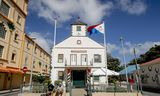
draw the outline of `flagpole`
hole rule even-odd
[[[57,18],[54,18],[54,24],[55,22],[54,26],[55,24],[54,29],[54,40],[53,47],[55,47],[56,41],[56,30]]]
[[[54,35],[53,33],[54,37],[53,40],[54,38],[53,44],[53,46],[52,53],[53,51],[52,55],[54,59],[56,57],[54,56],[55,54],[54,55],[55,52],[56,39],[56,33],[57,29],[56,31],[57,21],[57,17],[55,17],[54,20]],[[53,61],[55,60],[52,59],[52,65],[54,62]],[[51,79],[52,81],[52,77],[50,77]],[[54,81],[51,82],[54,83]],[[52,66],[53,68],[53,65]]]
[[[104,40],[105,53],[105,57],[103,58],[105,58],[105,62],[106,72],[106,87],[108,87],[108,79],[107,66],[107,49],[106,38],[105,34],[106,36],[106,31],[104,30]],[[104,21],[103,20],[103,25],[104,23],[105,24]],[[105,25],[104,25],[104,27],[105,30]]]

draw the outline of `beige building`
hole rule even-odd
[[[0,0],[0,90],[2,90],[14,88],[19,88],[22,83],[23,79],[23,72],[22,70],[25,65],[28,69],[28,70],[25,81],[26,83],[29,82],[30,73],[32,68],[33,68],[33,74],[37,74],[38,73],[46,75],[49,75],[50,60],[50,55],[37,44],[28,36],[27,35],[26,36],[24,31],[26,18],[27,14],[28,0]]]
[[[144,63],[140,65],[140,68],[141,70],[140,69],[141,79],[143,87],[152,88],[160,89],[160,58],[157,58],[157,59]]]

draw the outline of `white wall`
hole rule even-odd
[[[87,63],[89,66],[91,61],[93,62],[93,67],[105,67],[104,60],[105,60],[104,57],[104,49],[55,49],[55,51],[53,55],[52,56],[54,55],[53,63],[52,63],[54,67],[65,67],[65,59],[67,62],[66,61],[67,65],[70,65],[70,55],[73,54],[77,54],[77,65],[80,66],[81,64],[81,54],[87,54],[88,58]],[[94,54],[100,54],[101,56],[101,58],[102,62],[100,63],[94,63]],[[63,63],[58,63],[58,54],[64,54]],[[80,52],[79,54],[79,51],[85,51],[82,53]]]

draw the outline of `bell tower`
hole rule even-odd
[[[78,36],[76,37],[81,36],[86,36],[87,35],[86,31],[87,33],[87,24],[80,21],[80,20],[79,16],[77,21],[72,23],[71,26],[72,30],[71,28],[72,32],[72,36]]]

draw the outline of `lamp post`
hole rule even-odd
[[[139,87],[141,91],[141,93],[143,93],[142,88],[140,75],[138,67],[137,59],[136,48],[134,46],[133,50],[135,59],[137,74],[136,72],[138,79],[137,80],[138,86],[137,87],[139,92]],[[139,45],[137,46],[142,46],[140,45]]]
[[[125,53],[124,46],[124,42],[123,37],[120,37],[121,44],[122,48],[123,55],[123,59],[125,66],[126,79],[127,87],[127,93],[128,91],[128,83],[129,85],[128,80],[128,75],[126,63]]]

